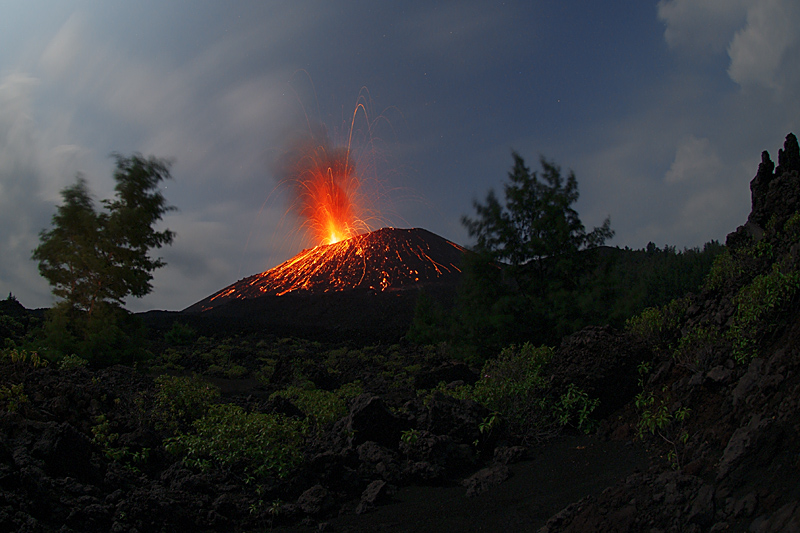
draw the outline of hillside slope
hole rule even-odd
[[[651,310],[630,323],[626,335],[635,337],[647,347],[646,357],[638,362],[639,383],[636,396],[625,406],[620,417],[608,419],[603,432],[611,438],[643,440],[663,458],[646,472],[633,475],[597,496],[589,497],[570,506],[551,519],[542,531],[800,531],[800,308],[800,150],[795,136],[789,133],[775,165],[766,151],[752,183],[752,210],[745,224],[727,237],[727,250],[717,261],[701,292],[658,310]],[[584,350],[600,355],[590,343]]]

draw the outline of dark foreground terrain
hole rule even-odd
[[[235,336],[210,336],[176,320],[150,339],[151,357],[132,366],[91,367],[76,357],[46,364],[33,352],[9,345],[0,364],[0,531],[683,531],[800,531],[800,148],[791,134],[774,164],[766,153],[752,183],[753,209],[746,223],[728,237],[727,247],[699,292],[632,318],[623,330],[594,326],[570,335],[555,348],[513,347],[480,369],[469,368],[443,346],[420,347],[405,343],[363,345],[314,342],[251,332]],[[9,299],[2,305],[2,335],[21,346],[26,332],[36,327],[36,318]]]

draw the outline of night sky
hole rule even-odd
[[[311,245],[288,208],[289,199],[277,179],[276,163],[298,136],[323,127],[334,144],[346,144],[358,103],[351,150],[376,212],[373,226],[422,227],[460,244],[471,244],[459,218],[492,188],[500,192],[516,149],[534,169],[541,154],[576,173],[581,193],[577,208],[588,229],[609,217],[617,236],[608,244],[641,248],[650,241],[684,248],[720,239],[745,221],[750,207],[749,182],[756,172],[762,150],[769,149],[774,161],[788,131],[800,134],[800,4],[797,0],[525,1],[382,2],[162,1],[132,2],[0,2],[0,298],[12,292],[26,308],[51,306],[53,299],[30,254],[61,200],[58,192],[83,172],[97,200],[113,196],[113,152],[153,155],[175,161],[164,194],[179,210],[166,216],[162,225],[178,233],[174,245],[156,252],[169,264],[156,272],[152,294],[127,302],[129,310],[180,310],[243,277],[269,269]]]

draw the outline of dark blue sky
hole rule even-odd
[[[611,244],[639,248],[648,243],[695,246],[724,236],[747,218],[750,182],[765,148],[775,156],[787,132],[800,133],[800,72],[795,63],[800,51],[800,7],[795,0],[685,0],[593,2],[517,1],[393,2],[73,2],[4,3],[0,29],[0,293],[13,292],[26,307],[48,306],[53,301],[29,254],[60,200],[58,192],[83,171],[99,200],[113,194],[111,151],[174,158],[173,176],[164,193],[179,209],[164,221],[179,237],[161,253],[169,265],[156,273],[154,293],[129,305],[131,309],[182,309],[239,278],[271,268],[308,246],[275,182],[275,161],[310,121],[324,124],[335,141],[344,141],[357,102],[367,105],[356,121],[354,149],[366,182],[379,192],[383,223],[401,227],[423,227],[458,243],[471,244],[458,219],[491,189],[501,190],[515,149],[535,168],[540,153],[577,174],[581,193],[578,209],[587,226],[598,225],[608,215],[617,234]]]

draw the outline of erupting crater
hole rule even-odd
[[[454,285],[461,273],[460,266],[465,249],[424,229],[406,229],[384,228],[329,244],[321,245],[303,251],[287,261],[267,271],[242,279],[184,310],[189,313],[207,311],[234,301],[270,296],[281,296],[293,293],[315,294],[359,289],[380,292],[437,284]]]

